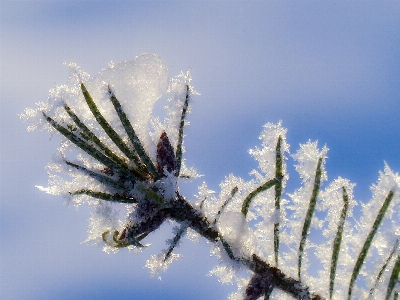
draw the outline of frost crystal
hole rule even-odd
[[[151,255],[150,259],[148,260],[147,261],[145,266],[151,270],[151,275],[154,276],[161,271],[166,271],[172,262],[182,257],[182,255],[178,254],[172,253],[169,259],[168,260],[164,260],[164,255],[160,254],[161,255]],[[157,278],[161,279],[161,276]]]
[[[201,236],[213,243],[211,254],[218,257],[220,264],[209,273],[217,276],[222,283],[236,282],[239,291],[230,295],[228,299],[290,299],[294,297],[301,299],[328,297],[332,299],[397,299],[399,294],[400,246],[400,176],[386,165],[373,186],[371,200],[361,205],[361,213],[354,209],[358,204],[353,195],[354,184],[347,179],[339,177],[329,183],[325,166],[328,149],[325,145],[320,149],[317,142],[307,141],[290,157],[286,136],[287,130],[281,123],[266,123],[260,136],[261,145],[248,151],[258,163],[258,169],[250,171],[251,179],[247,181],[230,173],[221,183],[219,193],[210,190],[204,181],[199,188],[196,202],[189,202],[180,192],[180,181],[200,177],[195,170],[185,166],[184,128],[189,124],[186,119],[191,109],[191,97],[197,94],[191,85],[190,71],[170,79],[165,64],[157,55],[145,54],[132,60],[119,63],[110,62],[104,70],[92,77],[74,63],[67,63],[70,73],[68,84],[55,86],[50,92],[48,101],[37,103],[36,109],[26,109],[20,118],[33,121],[28,130],[43,128],[63,136],[57,154],[47,168],[49,176],[48,187],[37,186],[42,192],[65,197],[68,203],[78,206],[85,203],[91,210],[87,242],[104,245],[104,252],[114,252],[125,247],[138,251],[149,246],[143,243],[148,234],[156,230],[166,221],[176,222],[171,238],[167,238],[167,247],[160,255],[152,255],[146,264],[153,276],[182,256],[173,252],[185,236],[196,242]],[[285,192],[288,179],[287,164],[289,159],[293,159],[302,185],[290,193]],[[152,115],[155,102],[166,98],[166,117],[162,120]]]

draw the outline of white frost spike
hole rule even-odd
[[[64,63],[68,68],[70,72],[70,79],[73,83],[75,81],[76,84],[80,84],[81,82],[85,82],[89,80],[90,79],[90,75],[82,70],[75,62],[71,62],[67,63]]]
[[[385,196],[387,196],[387,191],[392,190],[396,193],[400,193],[400,177],[399,173],[394,173],[385,161],[384,170],[384,171],[379,173],[379,177],[378,184],[376,185],[372,185],[371,189],[373,193],[374,197]]]
[[[201,186],[198,187],[198,194],[194,196],[198,199],[197,200],[196,206],[198,206],[205,215],[207,218],[211,219],[215,217],[215,213],[219,210],[216,207],[217,203],[218,205],[218,200],[215,195],[217,193],[214,191],[209,189],[206,183],[207,182],[203,182]]]
[[[190,228],[188,228],[186,233],[186,237],[191,241],[194,243],[195,243],[199,242],[201,235],[192,229]]]
[[[281,153],[284,155],[282,160],[283,166],[282,171],[284,175],[284,181],[288,180],[287,179],[286,166],[285,160],[286,161],[285,153],[289,153],[289,145],[286,141],[286,137],[287,129],[282,126],[282,120],[278,124],[268,123],[264,125],[264,129],[259,138],[262,142],[262,148],[255,147],[254,149],[249,150],[250,155],[251,155],[258,161],[260,170],[265,174],[267,178],[272,179],[275,175],[275,165],[276,159],[275,155],[276,151],[276,146],[280,135],[282,139],[281,146]]]
[[[208,276],[214,276],[218,277],[219,281],[223,284],[231,283],[233,280],[237,271],[234,266],[230,265],[226,266],[218,266],[209,272]]]
[[[299,163],[295,167],[297,172],[300,174],[300,178],[305,182],[309,181],[314,179],[316,167],[317,167],[318,160],[321,156],[322,160],[322,166],[323,166],[327,157],[327,153],[329,149],[328,149],[325,144],[321,151],[318,148],[318,141],[313,142],[312,143],[310,139],[306,144],[300,144],[300,149],[292,157]],[[321,177],[321,182],[327,179],[326,173],[327,172],[323,171]]]
[[[182,257],[182,255],[181,254],[177,254],[172,252],[169,257],[166,261],[164,260],[165,256],[164,254],[156,255],[151,255],[149,260],[146,261],[146,265],[145,266],[151,270],[151,274],[152,278],[154,276],[161,271],[166,271],[172,262]],[[161,277],[158,278],[161,279]]]
[[[189,125],[189,123],[187,119],[187,115],[191,112],[191,103],[193,95],[199,95],[194,89],[191,84],[192,78],[190,69],[186,74],[181,71],[181,74],[171,79],[168,89],[166,93],[167,97],[167,102],[165,106],[166,116],[163,123],[165,127],[166,132],[168,132],[168,136],[172,146],[176,149],[178,143],[179,129],[183,108],[184,108],[187,95],[188,95],[188,105],[184,117],[184,121],[185,127]],[[185,152],[184,145],[182,145],[182,149],[183,153]],[[156,136],[160,134],[162,132],[156,132]],[[181,163],[184,165],[184,158]],[[154,128],[159,130],[162,128]]]

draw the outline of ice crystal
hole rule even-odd
[[[195,170],[185,166],[184,128],[188,123],[186,119],[191,110],[191,96],[198,94],[192,86],[190,71],[170,79],[164,61],[155,55],[146,53],[132,60],[119,63],[110,62],[98,75],[91,76],[74,63],[66,64],[71,72],[67,84],[54,86],[50,91],[48,101],[38,103],[35,109],[26,109],[20,118],[33,121],[27,130],[46,129],[52,134],[57,131],[63,135],[57,154],[47,168],[49,175],[48,187],[37,186],[40,190],[50,194],[63,196],[76,207],[86,202],[91,210],[87,241],[96,244],[103,242],[105,252],[114,252],[123,247],[137,250],[145,247],[143,240],[167,220],[177,224],[167,242],[167,248],[158,255],[152,255],[146,264],[153,276],[167,267],[182,255],[174,253],[185,235],[196,242],[201,235],[213,243],[211,254],[217,256],[220,263],[210,273],[224,283],[236,282],[239,291],[230,295],[228,299],[253,299],[260,296],[271,299],[291,299],[294,292],[298,299],[308,299],[310,291],[334,299],[384,299],[398,292],[400,228],[400,176],[385,165],[376,183],[371,187],[372,199],[361,205],[361,212],[357,213],[354,209],[358,204],[353,195],[354,184],[340,176],[329,183],[325,166],[328,148],[311,141],[303,143],[291,157],[286,139],[287,130],[281,123],[266,123],[260,136],[261,145],[255,147],[248,152],[258,163],[258,169],[250,171],[249,181],[230,173],[220,184],[220,193],[210,190],[205,181],[200,185],[194,201],[189,202],[180,193],[180,181],[200,177]],[[289,193],[285,190],[289,176],[286,164],[292,158],[302,185]],[[166,98],[166,117],[162,120],[152,115],[155,102]]]
[[[172,253],[168,260],[165,260],[163,254],[157,255],[151,255],[150,259],[146,261],[146,265],[145,266],[150,269],[152,277],[153,276],[154,276],[160,272],[163,271],[165,272],[168,268],[172,262],[182,257],[182,255],[174,253]],[[161,279],[160,275],[158,278]]]

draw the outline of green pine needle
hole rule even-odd
[[[348,291],[348,300],[352,299],[351,298],[352,290],[361,268],[367,255],[369,249],[372,243],[374,237],[377,232],[379,227],[390,204],[394,196],[394,192],[395,191],[391,190],[388,195],[383,204],[375,220],[371,230],[367,237],[366,241],[365,241],[361,251],[359,255],[352,273]]]
[[[397,259],[395,265],[393,269],[390,277],[388,286],[385,300],[389,300],[390,297],[395,286],[399,281],[400,269],[400,257],[398,254]],[[398,297],[398,293],[396,292],[394,293],[397,293],[397,297]]]
[[[164,257],[164,262],[168,260],[171,255],[173,250],[176,246],[186,231],[188,227],[188,225],[186,224],[181,224],[181,226],[179,230],[176,234],[172,241],[172,242],[166,253]]]
[[[69,161],[65,160],[65,163],[70,166],[75,168],[81,171],[87,175],[104,184],[110,187],[117,189],[122,189],[122,191],[125,187],[123,183],[115,180],[107,176],[90,170],[82,166],[73,163]]]
[[[349,204],[348,194],[344,186],[342,188],[344,205],[340,216],[338,228],[333,244],[332,257],[331,261],[330,276],[330,287],[329,291],[330,295],[330,299],[332,299],[333,292],[334,288],[334,283],[336,275],[336,271],[339,255],[343,232]]]
[[[235,186],[232,190],[230,195],[226,201],[223,204],[220,209],[217,213],[215,218],[212,224],[216,224],[216,223],[218,220],[220,215],[226,206],[233,197],[234,197],[238,190],[237,186]]]
[[[105,155],[97,149],[88,141],[83,140],[72,132],[72,131],[66,128],[59,124],[54,120],[50,117],[46,115],[43,111],[42,113],[48,123],[70,141],[84,151],[101,163],[113,170],[120,173],[124,176],[128,176],[132,175],[136,178],[141,176],[134,170],[127,170],[127,165],[122,162],[122,166]],[[73,130],[74,126],[70,125],[66,125]]]
[[[318,160],[313,189],[305,219],[302,231],[302,235],[299,247],[298,268],[298,278],[300,279],[301,272],[302,258],[304,251],[305,244],[309,231],[316,204],[318,194],[320,189],[322,170],[322,156]]]
[[[253,191],[245,198],[243,202],[241,212],[246,218],[252,199],[260,193],[267,190],[279,182],[275,178],[268,181],[264,184],[260,186]]]
[[[115,144],[129,159],[133,160],[138,167],[141,165],[140,161],[137,155],[131,151],[122,139],[114,129],[110,125],[102,115],[94,102],[93,98],[91,96],[82,82],[81,85],[81,89],[87,104],[90,110],[94,116],[96,120],[110,138]]]
[[[87,195],[92,197],[95,198],[112,202],[125,203],[137,203],[137,200],[133,198],[125,197],[118,194],[114,195],[102,192],[97,192],[90,190],[85,189],[81,189],[74,192],[70,192],[71,196],[82,195]]]
[[[73,143],[98,161],[111,169],[118,169],[118,165],[109,158],[102,153],[87,142],[83,140],[66,128],[59,124],[54,120],[43,112],[42,113],[46,120],[54,128],[69,140]]]
[[[110,88],[107,90],[109,91],[110,99],[127,134],[138,155],[145,166],[148,170],[152,174],[153,178],[157,178],[158,174],[157,170],[154,164],[147,154],[142,145],[130,122],[123,109],[119,101],[114,94]]]
[[[65,110],[81,131],[81,136],[88,141],[93,142],[98,148],[104,152],[104,154],[114,161],[119,166],[124,169],[128,169],[128,166],[126,162],[115,154],[115,153],[102,143],[98,138],[80,119],[71,109],[67,104],[64,104],[64,108]]]
[[[282,137],[280,136],[279,135],[278,140],[276,147],[276,160],[275,177],[278,181],[275,185],[275,209],[278,210],[280,209],[280,205],[282,194],[282,190],[283,168],[282,153],[281,149]],[[278,265],[279,251],[279,242],[280,244],[279,237],[279,222],[275,222],[277,223],[274,223],[274,249],[275,263],[277,267]]]
[[[184,104],[182,110],[180,122],[178,140],[175,158],[177,159],[176,163],[177,167],[176,172],[176,176],[178,177],[180,172],[182,161],[182,154],[183,132],[185,120],[186,118],[189,101],[190,98],[189,93],[190,90],[188,84],[186,87],[186,96]]]

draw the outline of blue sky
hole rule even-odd
[[[62,199],[39,192],[34,185],[47,185],[47,176],[44,167],[57,148],[57,138],[51,139],[43,132],[28,133],[18,114],[35,103],[46,100],[50,88],[66,82],[68,74],[64,61],[74,61],[90,74],[95,74],[112,61],[117,62],[131,59],[145,52],[156,53],[164,59],[172,77],[192,67],[193,85],[202,95],[194,99],[186,141],[187,163],[196,167],[212,189],[219,191],[218,184],[230,173],[248,178],[248,172],[257,166],[246,151],[256,145],[264,123],[283,120],[283,125],[289,129],[287,137],[293,154],[307,139],[318,140],[320,146],[326,143],[329,148],[327,167],[329,180],[341,175],[356,183],[355,198],[365,202],[370,196],[369,186],[376,181],[385,161],[396,171],[400,171],[400,15],[399,1],[372,2],[368,1],[292,1],[14,1],[1,0],[0,5],[1,68],[0,107],[1,121],[0,295],[5,299],[223,299],[236,287],[220,285],[216,278],[205,276],[217,262],[215,258],[209,256],[209,245],[202,241],[197,245],[186,240],[178,251],[185,257],[174,263],[160,281],[150,275],[144,264],[149,254],[158,254],[164,246],[164,237],[172,238],[167,226],[149,238],[153,245],[140,255],[123,251],[115,255],[106,255],[101,249],[82,244],[86,237],[88,210],[83,207],[78,210],[64,205]],[[292,172],[288,192],[299,186],[297,176]]]

